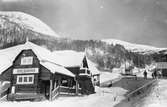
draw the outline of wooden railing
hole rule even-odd
[[[122,76],[119,76],[119,77],[111,80],[105,81],[101,83],[100,82],[100,87],[110,87],[108,86],[122,79]]]
[[[50,100],[54,100],[57,96],[58,98],[58,95],[61,93],[59,92],[60,86],[56,87],[52,92],[52,99]]]
[[[0,95],[0,100],[4,99],[4,97],[7,97],[8,89],[9,88],[5,88],[7,89],[1,90]]]
[[[62,86],[59,86],[57,87],[53,90],[51,94],[52,94],[52,96],[51,100],[57,99],[56,98],[60,95],[68,95],[66,96],[76,95],[76,89],[74,88]],[[81,89],[77,90],[80,92],[78,93],[81,93]]]
[[[76,93],[76,89],[74,88],[67,87],[63,86],[60,86],[60,91],[61,95],[63,93],[69,94],[72,93]]]
[[[0,87],[0,100],[4,99],[4,97],[7,97],[9,86],[10,88],[10,84],[6,83],[6,84]]]
[[[154,80],[153,80],[142,86],[133,91],[126,95],[128,99],[129,101],[130,99],[130,98],[145,92],[146,88],[147,89],[157,81],[156,79]]]

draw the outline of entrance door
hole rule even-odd
[[[44,96],[45,94],[46,99],[49,99],[49,95],[50,81],[48,80],[42,80],[41,83],[40,88],[41,86],[40,90],[41,88],[40,93],[42,93]]]

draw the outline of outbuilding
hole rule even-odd
[[[78,82],[80,89],[81,87],[81,92],[84,94],[90,94],[94,92],[94,87],[95,85],[100,86],[100,73],[96,66],[96,64],[89,60],[87,57],[85,52],[78,52],[71,50],[66,50],[62,51],[57,51],[53,52],[53,53],[56,58],[54,59],[57,59],[57,63],[61,64],[62,65],[69,70],[74,74],[76,75],[76,79],[77,79],[79,83]]]
[[[163,75],[161,76],[167,77],[167,52],[161,52],[161,56],[160,54],[156,63],[156,69],[154,69]]]

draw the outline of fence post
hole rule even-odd
[[[76,80],[76,94],[77,96],[79,92],[78,91],[79,87],[78,89],[78,80]]]
[[[49,100],[52,101],[52,93],[53,83],[52,82],[54,81],[50,80],[50,89]]]

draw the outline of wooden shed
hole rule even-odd
[[[94,86],[97,85],[99,86],[100,84],[100,72],[97,70],[96,65],[96,64],[89,60],[85,54],[84,52],[78,52],[70,50],[65,50],[63,51],[57,51],[53,52],[53,53],[57,60],[57,64],[58,63],[62,65],[69,70],[74,74],[76,75],[76,78],[79,83],[78,83],[80,88],[81,88],[82,95],[83,94],[90,94],[95,92]],[[62,60],[63,59],[65,60]]]
[[[16,100],[39,99],[37,100],[47,99],[51,100],[55,98],[59,93],[61,91],[60,86],[62,86],[64,81],[68,82],[66,83],[71,83],[75,81],[75,75],[70,71],[64,67],[55,63],[55,59],[52,56],[51,52],[46,49],[36,45],[30,42],[26,42],[25,44],[16,46],[6,49],[1,50],[0,53],[0,57],[4,63],[1,63],[0,66],[1,79],[12,82],[8,92],[8,100]],[[75,85],[77,84],[72,83]]]

